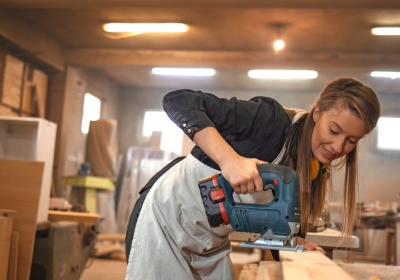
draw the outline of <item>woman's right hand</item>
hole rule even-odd
[[[194,138],[197,145],[211,158],[221,167],[222,174],[231,185],[237,194],[242,194],[253,193],[256,191],[262,191],[264,186],[256,164],[266,164],[268,163],[254,158],[246,158],[239,155],[232,148],[222,137],[214,127],[207,127],[195,133]]]
[[[255,192],[263,191],[264,184],[263,183],[257,167],[258,164],[268,164],[268,162],[261,161],[255,158],[247,158],[236,155],[230,159],[220,165],[221,170],[224,177],[230,184],[234,190],[238,194],[245,194],[249,193],[251,194]]]

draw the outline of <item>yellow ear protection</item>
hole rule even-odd
[[[320,164],[318,160],[314,157],[313,156],[311,160],[310,173],[310,179],[311,181],[317,178],[318,174],[319,174]]]

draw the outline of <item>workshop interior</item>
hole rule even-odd
[[[56,280],[125,279],[127,264],[125,237],[129,218],[141,190],[151,178],[171,161],[189,154],[195,145],[168,117],[163,109],[162,100],[167,93],[179,89],[201,90],[226,98],[249,99],[254,96],[266,96],[274,98],[286,107],[307,110],[328,82],[338,77],[351,77],[366,83],[376,91],[381,105],[381,114],[377,127],[358,143],[358,187],[355,225],[351,236],[345,243],[339,230],[342,226],[342,194],[345,169],[335,173],[322,215],[310,223],[310,229],[305,238],[323,248],[327,254],[312,254],[291,240],[299,231],[300,215],[300,193],[297,173],[288,167],[261,165],[259,169],[267,191],[274,197],[268,205],[235,202],[232,188],[221,174],[199,180],[199,191],[211,226],[231,224],[235,231],[229,237],[232,249],[230,256],[238,279],[400,279],[400,0],[317,0],[247,1],[123,0],[0,0],[0,280]],[[270,249],[291,255],[290,263],[274,261]]]

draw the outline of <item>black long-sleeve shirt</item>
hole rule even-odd
[[[220,134],[239,155],[249,158],[257,158],[264,161],[271,162],[276,158],[283,147],[287,137],[291,124],[291,119],[286,113],[284,109],[276,100],[266,97],[254,97],[248,101],[244,100],[239,100],[235,97],[230,99],[220,98],[212,94],[199,91],[195,91],[187,89],[183,89],[169,92],[163,99],[163,106],[167,114],[176,125],[181,128],[188,137],[193,140],[194,133],[206,127],[215,127]],[[191,152],[192,155],[205,164],[216,169],[220,170],[219,166],[200,149],[200,147],[195,146]]]

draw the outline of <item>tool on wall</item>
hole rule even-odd
[[[204,205],[209,222],[212,227],[217,227],[230,224],[235,231],[257,233],[262,235],[253,242],[249,241],[240,243],[239,246],[246,247],[278,250],[299,251],[304,251],[303,245],[297,245],[295,241],[300,227],[300,191],[299,180],[296,172],[291,168],[279,165],[271,164],[257,165],[264,184],[264,191],[271,190],[274,196],[274,200],[266,204],[258,204],[240,203],[233,200],[233,189],[225,178],[220,173],[203,179],[199,181],[199,186]]]

